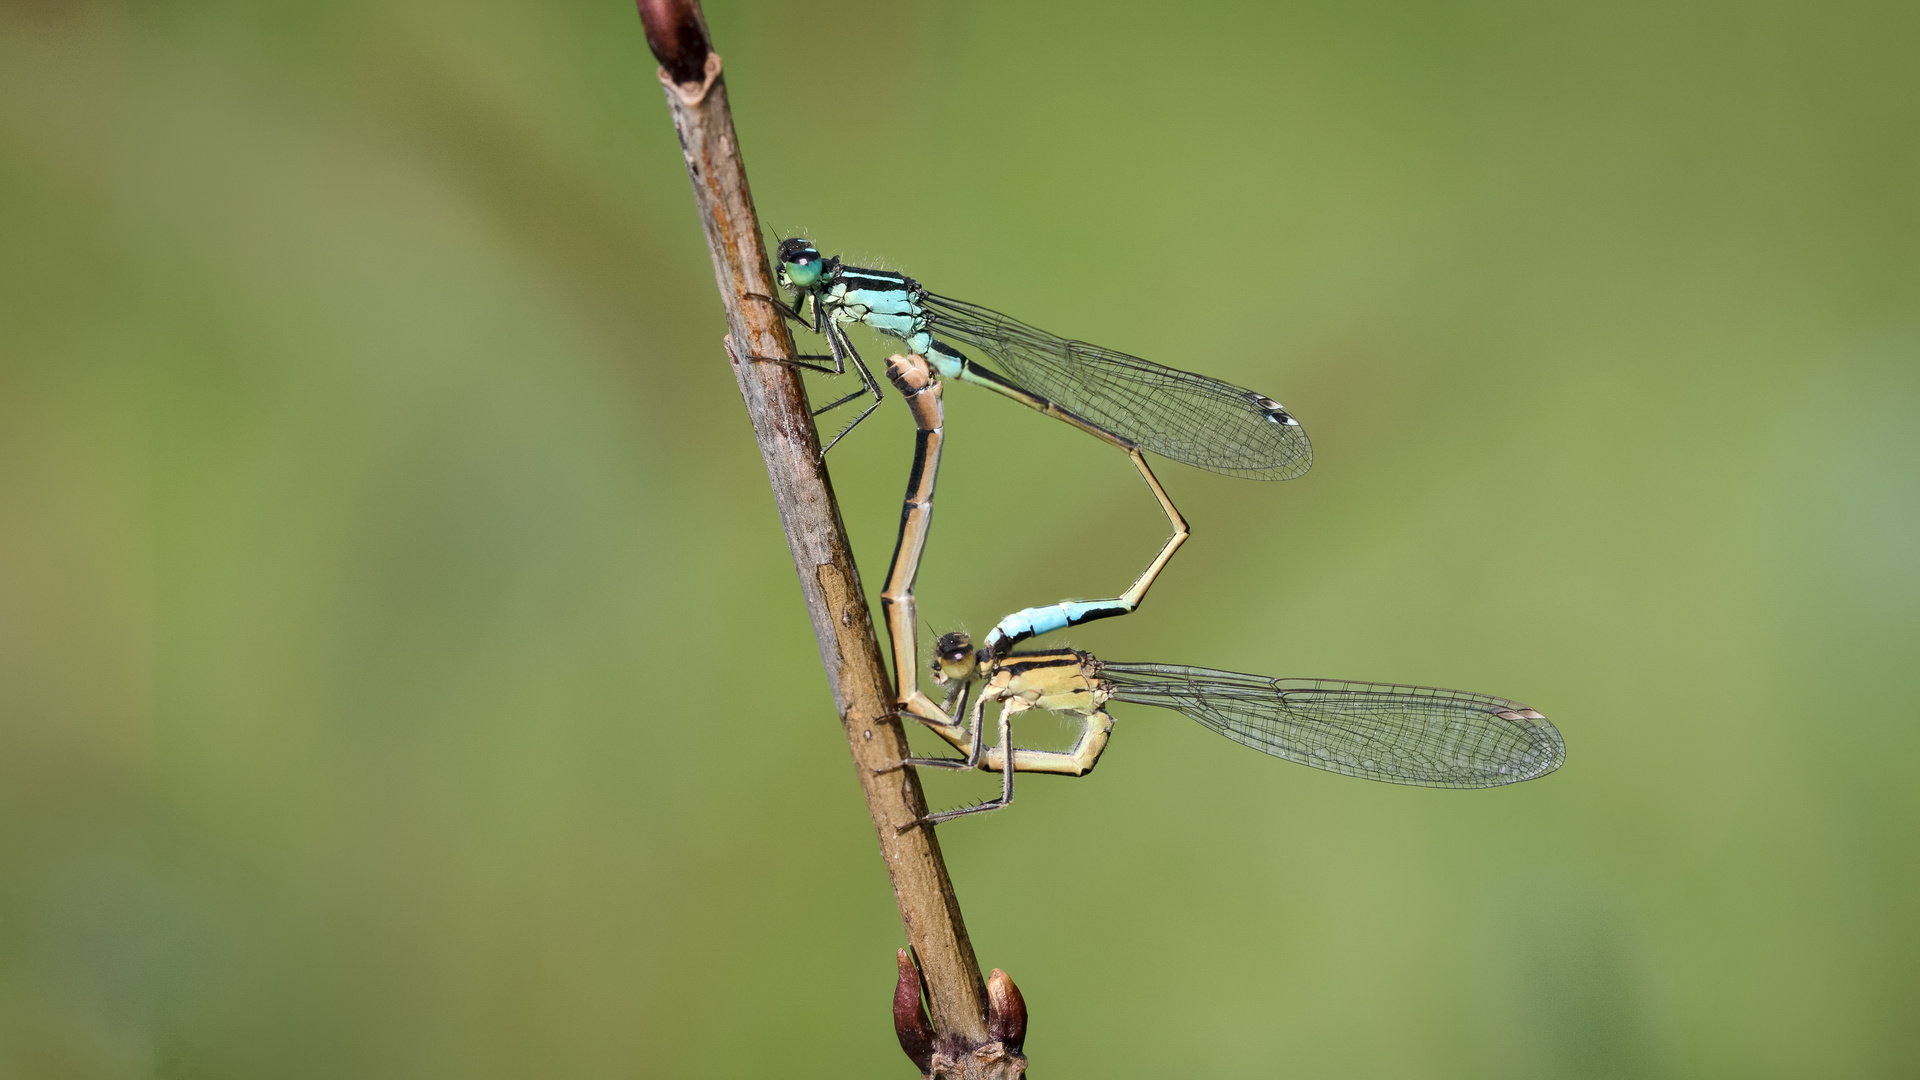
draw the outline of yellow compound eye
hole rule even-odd
[[[963,632],[956,631],[941,636],[936,643],[933,667],[941,682],[971,679],[977,671],[978,659],[969,636]]]

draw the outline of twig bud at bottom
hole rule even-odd
[[[1022,1049],[1028,1021],[1027,1009],[1023,997],[1011,978],[1002,969],[994,968],[987,982],[989,1005],[989,1031],[992,1037],[1002,1042],[1016,1052]]]
[[[898,977],[893,1002],[894,1025],[901,1048],[925,1076],[931,1076],[935,1037],[930,1020],[923,1004],[921,976],[913,957],[905,948],[897,950]]]

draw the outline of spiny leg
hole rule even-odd
[[[793,357],[748,356],[749,360],[780,363],[835,376],[844,374],[845,369],[841,357],[831,352],[827,354],[799,354]],[[756,293],[745,293],[744,297],[766,301],[783,317],[800,325],[810,332],[818,333],[821,316],[819,299],[815,298],[815,319],[810,323],[802,314],[807,293],[797,292],[794,306],[789,306],[778,298]],[[835,362],[832,367],[810,362],[829,360]]]
[[[818,294],[810,294],[804,290],[796,289],[791,307],[775,298],[774,302],[777,310],[813,333],[819,333],[822,314],[820,298]],[[803,313],[808,295],[812,295],[814,302],[814,313],[812,321],[808,321]]]
[[[968,756],[961,758],[937,758],[907,757],[897,764],[877,769],[875,773],[893,772],[908,765],[959,770],[971,770],[978,767],[983,750],[980,727],[987,699],[984,693],[975,704],[971,721],[971,729],[951,719],[956,707],[959,712],[966,712],[971,683],[959,685],[957,694],[949,695],[946,707],[937,720],[906,709],[897,710],[894,715],[919,720]]]
[[[895,718],[908,718],[920,722],[963,754],[970,754],[974,745],[973,737],[965,724],[952,718],[954,714],[935,704],[922,693],[911,700],[899,702],[891,715]],[[959,706],[963,711],[966,706],[964,696],[959,700]],[[900,768],[895,765],[877,771],[885,772]],[[955,696],[951,694],[948,699],[950,708]]]
[[[1153,561],[1119,598],[1091,601],[1064,601],[1057,604],[1027,609],[1006,617],[987,635],[983,651],[989,656],[1002,656],[1016,643],[1040,634],[1100,619],[1127,614],[1136,609],[1155,580],[1178,549],[1191,535],[1188,525],[1152,472],[1139,448],[1129,448],[1129,454],[1172,525],[1173,532]]]
[[[956,701],[960,710],[966,709],[966,698],[971,693],[972,681],[957,681],[949,691],[941,707],[947,715],[953,715],[956,707]]]
[[[1000,798],[968,807],[928,815],[911,824],[935,824],[963,816],[997,810],[1012,804],[1014,789],[1014,755],[1003,752],[1002,782],[1002,793]],[[1014,707],[1024,702],[1004,702],[999,715],[999,733],[1000,747],[1004,750],[1010,747],[1011,716],[1015,711],[1025,711]],[[976,745],[980,741],[976,725]],[[985,702],[984,695],[981,704]]]
[[[814,299],[815,322],[809,324],[801,314],[798,305],[804,303],[803,295],[797,298],[797,305],[791,308],[777,298],[749,292],[750,297],[766,300],[782,315],[816,332],[824,332],[830,347],[830,354],[803,354],[790,358],[753,355],[750,360],[781,363],[836,376],[845,373],[845,359],[851,358],[861,379],[861,388],[813,411],[816,417],[867,394],[873,397],[873,403],[830,440],[821,451],[823,459],[827,451],[878,407],[884,396],[879,384],[842,330],[824,313],[818,295]],[[832,359],[831,369],[810,361]]]
[[[1108,746],[1114,723],[1113,717],[1102,708],[1085,716],[1082,731],[1074,747],[1066,751],[1051,751],[1014,749],[1012,756],[1013,771],[1083,777],[1091,772]],[[980,750],[978,741],[964,748],[970,752],[968,760],[982,763],[978,767],[997,772],[1006,769],[1005,744]],[[978,731],[980,718],[976,716],[973,730]],[[979,705],[985,705],[984,697]]]
[[[862,386],[851,393],[813,411],[812,415],[817,417],[869,392],[874,394],[878,403],[879,390],[870,373],[853,350],[850,340],[844,338],[844,332],[834,324],[828,323],[827,335],[836,369],[844,372],[844,357],[852,356],[862,378]]]
[[[780,363],[829,375],[842,375],[845,370],[807,361],[832,358],[823,354],[804,354],[793,358],[787,358],[760,356],[752,356],[748,358],[755,361]]]
[[[864,384],[864,391],[872,394],[874,400],[862,413],[851,421],[822,448],[822,459],[832,447],[876,409],[883,399],[883,394],[876,380],[845,334],[829,319],[826,325],[830,343],[837,341],[833,348],[837,355],[843,349],[858,371]],[[816,411],[814,415],[819,415],[859,396],[859,391]]]
[[[778,297],[752,292],[744,293],[742,297],[765,301],[775,308],[776,312],[785,318],[798,323],[811,332],[819,333],[816,324],[808,322],[803,313],[805,299],[808,294],[803,291],[796,290],[795,300],[791,306]],[[820,312],[819,299],[815,300],[815,317],[817,322]]]
[[[1107,746],[1114,723],[1113,717],[1102,709],[1098,709],[1086,716],[1080,738],[1071,751],[1013,750],[1011,764],[1014,771],[1083,777],[1091,772]],[[985,768],[992,770],[1004,769],[1007,763],[1003,757],[1003,746],[991,748],[984,755]]]

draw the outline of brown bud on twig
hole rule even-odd
[[[913,958],[905,948],[897,951],[898,975],[893,1004],[894,1025],[901,1048],[925,1076],[930,1076],[934,1052],[935,1034],[922,1001],[921,975]]]
[[[987,982],[989,1005],[988,1023],[990,1035],[1006,1044],[1009,1049],[1017,1052],[1022,1049],[1027,1028],[1028,1016],[1023,997],[1011,978],[1002,969],[994,968]]]
[[[675,83],[699,84],[703,81],[711,44],[697,0],[636,0],[651,51]]]

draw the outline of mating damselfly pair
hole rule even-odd
[[[1243,745],[1323,770],[1400,784],[1463,788],[1499,786],[1533,778],[1558,768],[1566,754],[1560,734],[1540,712],[1505,698],[1428,687],[1321,679],[1280,679],[1178,665],[1106,662],[1078,650],[1015,651],[1012,646],[1032,636],[1134,611],[1190,530],[1146,462],[1143,450],[1222,474],[1272,481],[1298,477],[1312,464],[1311,446],[1293,414],[1269,397],[1208,377],[1051,334],[983,307],[931,293],[902,273],[847,266],[803,239],[787,239],[776,248],[777,279],[792,301],[763,296],[788,318],[827,338],[828,353],[773,359],[837,376],[851,363],[863,386],[816,411],[817,416],[870,395],[873,401],[826,444],[823,454],[876,409],[885,395],[845,331],[855,322],[905,342],[912,355],[890,357],[885,373],[906,400],[918,432],[895,553],[881,597],[894,657],[898,715],[920,721],[958,750],[962,758],[909,758],[899,764],[1000,772],[1002,796],[978,805],[926,816],[921,824],[1009,806],[1016,771],[1084,776],[1096,765],[1114,725],[1106,704],[1117,701],[1170,707]],[[1080,429],[1127,452],[1174,529],[1142,574],[1119,597],[1030,607],[1000,620],[978,650],[963,632],[940,637],[932,664],[935,680],[949,691],[938,705],[918,689],[916,606],[912,591],[927,537],[944,431],[941,378],[981,386]],[[1079,742],[1068,751],[1021,750],[1011,742],[1013,717],[1036,708],[1083,719]],[[985,707],[999,703],[998,744],[985,742]],[[970,358],[951,342],[975,348],[993,367]]]

